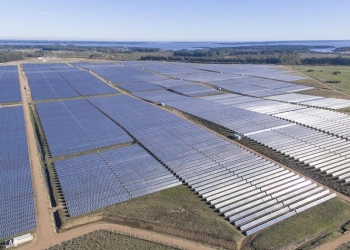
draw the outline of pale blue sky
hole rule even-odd
[[[350,0],[171,0],[59,0],[1,0],[0,31],[0,39],[33,39],[88,40],[139,41],[256,41],[279,40],[325,40],[350,39]]]

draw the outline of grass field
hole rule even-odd
[[[130,200],[121,204],[105,208],[103,212],[111,216],[124,216],[130,218],[135,218],[139,221],[152,222],[149,226],[153,229],[164,229],[167,233],[172,233],[172,228],[175,235],[182,231],[186,233],[193,241],[197,236],[199,241],[207,236],[211,238],[225,240],[231,242],[235,242],[244,236],[239,231],[216,213],[198,197],[194,194],[185,186],[180,186],[168,189],[145,196]]]
[[[334,198],[313,208],[291,217],[272,227],[258,234],[255,239],[251,243],[251,249],[259,250],[266,249],[276,249],[285,248],[289,245],[291,247],[296,244],[300,245],[313,238],[317,237],[317,235],[329,235],[338,230],[341,223],[349,220],[350,210],[350,205],[338,198]]]
[[[66,250],[95,250],[99,249],[108,250],[125,249],[130,250],[134,249],[136,250],[140,249],[147,250],[145,249],[154,250],[168,250],[177,249],[157,243],[156,243],[119,234],[106,231],[100,231],[86,235],[85,234],[82,238],[78,238],[55,247],[49,249]]]
[[[342,66],[292,66],[289,68],[291,68],[302,73],[310,76],[328,85],[333,88],[343,92],[347,94],[350,94],[350,67]],[[340,82],[338,83],[330,83],[332,82]]]
[[[236,242],[243,237],[242,233],[212,209],[186,186],[183,185],[168,189],[144,196],[140,197],[118,204],[94,211],[93,212],[72,218],[63,218],[65,229],[70,229],[69,224],[74,227],[77,221],[82,220],[87,217],[91,218],[98,214],[102,215],[102,220],[110,222],[158,232],[207,244],[219,246],[234,249],[236,248]]]

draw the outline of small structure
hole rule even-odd
[[[234,139],[237,140],[241,140],[242,138],[242,136],[238,134],[234,133],[230,136]]]
[[[19,245],[33,240],[33,235],[30,233],[20,236],[14,238],[6,241],[5,243],[5,247],[8,248],[13,247],[17,247]]]
[[[166,105],[162,102],[159,102],[160,107],[161,106],[165,106]]]
[[[221,91],[222,89],[223,88],[219,87],[216,89]]]

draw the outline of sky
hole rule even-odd
[[[43,0],[1,0],[0,31],[0,39],[60,40],[130,41],[270,41],[293,40],[350,40],[350,0],[170,0]]]

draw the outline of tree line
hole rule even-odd
[[[23,54],[22,52],[14,51],[7,52],[5,51],[0,51],[0,63],[3,63],[13,61],[22,60],[23,58]]]
[[[310,47],[306,46],[282,45],[284,46],[263,46],[245,47],[225,48],[190,50],[184,50],[176,51],[170,56],[156,56],[152,55],[142,56],[141,60],[173,61],[189,62],[196,63],[224,63],[247,64],[270,64],[293,65],[343,65],[347,66],[350,65],[350,57],[344,57],[340,55],[332,57],[327,56],[321,57],[316,57],[312,56],[308,57],[301,57],[300,53],[310,52]]]

